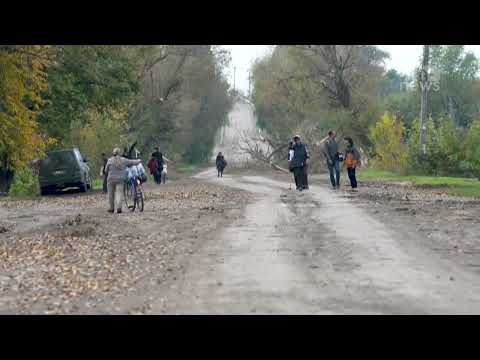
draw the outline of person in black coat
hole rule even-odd
[[[155,152],[151,155],[157,160],[158,166],[158,168],[160,169],[160,173],[163,170],[164,158],[162,153],[160,152],[158,147],[155,147]]]
[[[305,167],[307,166],[307,161],[309,158],[309,154],[306,145],[302,143],[299,135],[297,135],[293,138],[294,142],[292,147],[293,153],[293,157],[290,162],[290,168],[292,172],[293,170],[297,190],[301,191],[308,188],[308,184],[307,175]]]
[[[216,158],[216,165],[218,172],[218,177],[223,177],[223,172],[226,166],[226,161],[222,153],[220,152],[219,152]]]
[[[102,170],[101,172],[103,176],[103,193],[107,193],[107,178],[108,174],[106,173],[105,169],[108,159],[108,158],[105,153],[102,153],[102,162],[103,162],[102,166]]]

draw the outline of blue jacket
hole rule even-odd
[[[306,145],[300,142],[301,143],[295,144],[293,145],[293,149],[294,153],[293,158],[291,161],[290,167],[292,168],[301,167],[305,166],[305,163],[308,158],[309,160],[309,155],[308,150]]]

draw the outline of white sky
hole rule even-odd
[[[236,67],[236,88],[242,90],[246,95],[248,92],[248,72],[253,62],[256,58],[267,54],[271,47],[267,45],[223,45],[231,51],[232,60],[229,72],[229,76],[230,82],[233,87],[233,68]],[[376,45],[380,48],[390,53],[391,59],[386,63],[387,69],[394,68],[398,71],[405,74],[410,75],[419,62],[422,51],[422,45]],[[466,50],[474,52],[476,56],[480,58],[480,45],[465,45]]]

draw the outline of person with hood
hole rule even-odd
[[[216,165],[218,173],[218,177],[223,177],[223,172],[227,164],[226,159],[225,161],[224,155],[220,152],[219,152],[216,158]]]
[[[345,152],[345,159],[343,163],[343,167],[347,168],[348,175],[352,189],[356,190],[357,186],[356,173],[355,175],[356,168],[360,163],[361,157],[359,152],[355,146],[351,137],[347,137],[343,140],[347,141],[347,146]]]
[[[149,168],[151,175],[153,175],[155,183],[158,184],[160,184],[161,180],[161,170],[158,165],[158,162],[154,153],[151,154],[151,159],[148,161],[147,166]]]
[[[335,190],[340,187],[340,164],[339,149],[338,144],[336,141],[336,131],[328,131],[328,138],[325,143],[324,152],[327,162],[327,166],[329,171],[331,183]]]
[[[130,160],[120,155],[122,149],[118,148],[115,148],[112,153],[112,157],[109,158],[106,165],[106,173],[108,174],[107,181],[107,186],[109,206],[108,212],[113,213],[116,207],[118,213],[122,213],[123,191],[126,167],[141,164],[141,159]]]
[[[103,193],[107,193],[107,179],[106,166],[108,159],[105,153],[102,153],[102,163],[101,172],[101,176],[103,176],[103,187],[102,189]]]
[[[293,153],[293,157],[290,162],[289,166],[294,175],[297,190],[302,191],[308,188],[308,184],[306,176],[305,166],[307,165],[307,160],[309,159],[309,155],[308,150],[306,145],[302,143],[299,135],[295,135],[293,139],[294,143],[292,147]]]

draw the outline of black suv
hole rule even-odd
[[[87,163],[88,160],[82,156],[78,148],[69,149],[47,152],[46,157],[40,162],[39,175],[41,194],[45,195],[55,190],[63,189],[73,187],[78,187],[80,191],[85,192],[92,188],[92,182],[90,174],[90,169]]]

